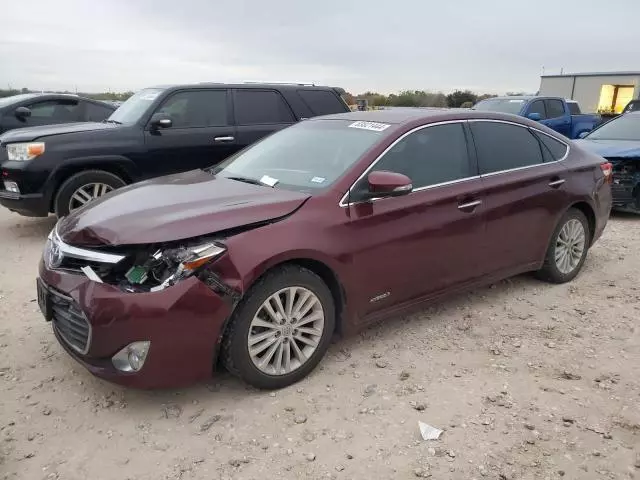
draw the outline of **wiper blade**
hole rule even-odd
[[[119,125],[123,125],[121,124],[123,123],[115,120],[107,119],[102,122],[104,123],[111,123]]]
[[[249,177],[235,176],[230,176],[228,177],[224,177],[229,179],[260,186],[266,186],[266,185],[258,180]]]

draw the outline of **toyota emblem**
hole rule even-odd
[[[47,259],[50,268],[56,268],[60,266],[62,262],[64,255],[62,251],[58,242],[53,239],[51,241]]]

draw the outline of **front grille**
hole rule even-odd
[[[75,350],[82,354],[86,354],[89,347],[91,328],[84,314],[74,300],[50,289],[49,293],[51,304],[52,320],[53,326],[65,342]]]

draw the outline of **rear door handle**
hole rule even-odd
[[[235,140],[235,137],[233,136],[220,136],[214,138],[214,142],[231,142]]]
[[[551,181],[548,185],[553,188],[557,188],[564,184],[567,181],[564,179],[558,179]]]
[[[460,210],[467,211],[471,211],[475,209],[475,207],[476,207],[482,204],[482,200],[473,200],[475,201],[466,202],[458,205],[458,209]]]

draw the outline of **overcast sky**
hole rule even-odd
[[[509,91],[537,91],[543,65],[548,73],[620,70],[640,70],[638,20],[640,13],[640,0],[535,0],[397,0],[391,1],[327,0],[312,2],[305,0],[235,0],[224,2],[212,0],[2,0],[0,10],[0,88],[65,89],[94,92],[134,90],[157,84],[209,81],[301,81],[341,86],[355,93],[371,90],[387,93],[403,89],[450,90],[461,88],[498,93]]]

